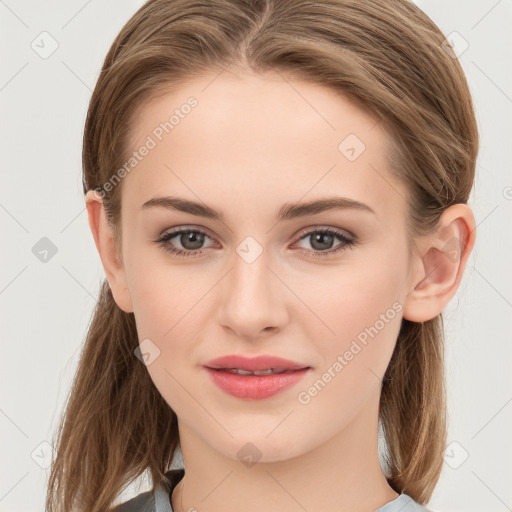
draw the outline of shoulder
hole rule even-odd
[[[155,505],[154,495],[152,491],[147,491],[137,495],[137,496],[124,503],[121,504],[110,510],[110,512],[156,512]]]
[[[144,491],[128,501],[117,506],[108,512],[172,512],[172,508],[170,502],[170,495],[177,484],[181,480],[184,475],[184,468],[169,470],[166,474],[168,482],[164,481],[157,485],[154,491]]]
[[[422,505],[417,502],[411,497],[403,492],[395,499],[381,507],[375,512],[434,512]]]

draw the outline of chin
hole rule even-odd
[[[267,437],[267,430],[260,434],[252,435],[248,435],[246,430],[244,435],[235,437],[229,440],[229,446],[223,443],[216,444],[215,448],[221,455],[244,463],[248,468],[252,467],[255,463],[270,463],[286,461],[297,457],[309,451],[312,447],[305,447],[295,441],[300,436],[283,429],[280,436],[274,432]],[[289,442],[292,438],[295,442]]]

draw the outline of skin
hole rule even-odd
[[[146,368],[159,391],[177,415],[186,474],[172,495],[173,510],[238,511],[374,511],[398,496],[385,479],[378,458],[377,432],[380,385],[395,345],[402,317],[420,322],[437,316],[456,293],[475,238],[475,221],[470,207],[456,204],[444,212],[437,233],[417,241],[417,250],[411,258],[407,250],[405,188],[388,170],[385,155],[388,137],[379,124],[347,99],[322,86],[271,74],[213,72],[143,106],[132,127],[131,148],[137,149],[160,122],[193,95],[199,103],[122,181],[122,246],[118,258],[99,196],[91,191],[86,198],[90,227],[118,307],[135,315],[140,342],[148,337],[161,354]],[[312,366],[305,378],[292,388],[264,400],[244,400],[225,394],[211,382],[201,365],[216,356],[272,354]],[[297,395],[317,382],[365,328],[371,326],[397,302],[401,309],[335,377],[306,404],[300,403]],[[363,202],[376,212],[337,209],[277,223],[274,218],[283,204],[337,195]],[[201,254],[190,257],[173,256],[153,241],[178,226],[206,231]],[[200,202],[224,213],[225,222],[156,207],[140,211],[141,204],[154,197],[172,195]],[[321,252],[307,232],[327,227],[356,237],[356,244],[336,254],[313,257]],[[357,159],[351,162],[337,149],[340,142],[352,132],[367,146]],[[237,247],[250,235],[264,251],[250,264],[237,253]],[[237,454],[248,442],[256,447],[261,457],[255,465],[244,465]],[[447,257],[447,243],[455,238],[463,241],[460,257]],[[178,236],[166,243],[182,250],[190,250]],[[335,237],[327,251],[344,243]]]

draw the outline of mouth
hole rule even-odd
[[[269,355],[261,355],[251,358],[236,354],[224,356],[209,361],[203,365],[212,382],[222,391],[239,399],[256,400],[268,398],[296,385],[311,370],[311,366],[287,359]]]
[[[309,369],[311,367],[306,367],[295,369],[291,369],[271,368],[264,370],[256,370],[252,371],[246,370],[239,368],[216,368],[206,367],[212,370],[216,371],[220,371],[246,376],[262,376],[275,375],[279,374],[296,372],[297,371]]]
[[[204,364],[205,367],[215,370],[232,371],[237,372],[242,375],[265,375],[309,368],[309,365],[271,355],[260,355],[256,357],[249,358],[238,354],[223,356],[209,361]]]

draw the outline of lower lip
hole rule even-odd
[[[205,367],[210,377],[213,381],[220,389],[229,394],[238,398],[247,399],[263,399],[274,395],[289,388],[299,382],[305,375],[309,368],[276,374],[258,376],[254,375],[241,375],[220,370],[217,370]]]

